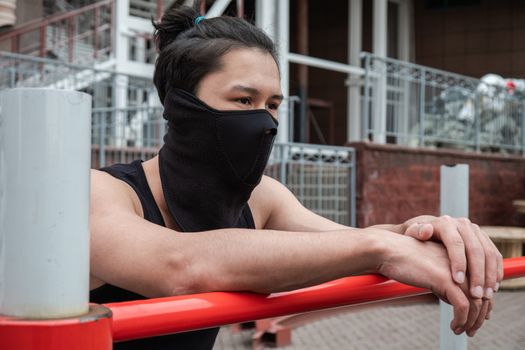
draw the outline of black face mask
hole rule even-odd
[[[159,153],[160,174],[164,196],[170,212],[182,231],[191,232],[223,228],[236,227],[242,212],[254,188],[260,181],[271,151],[277,130],[278,122],[265,110],[250,110],[220,111],[209,106],[195,96],[181,89],[173,89],[166,96],[164,102],[164,117],[168,122],[168,131],[164,138],[164,144]]]

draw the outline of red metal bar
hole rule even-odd
[[[340,279],[320,285],[294,291],[267,295],[251,293],[237,293],[217,292],[117,303],[105,304],[113,311],[113,340],[120,341],[155,336],[248,321],[346,305],[353,305],[376,301],[429,293],[428,290],[402,284],[378,275],[367,275]],[[525,257],[504,259],[505,279],[525,276]]]
[[[44,350],[112,350],[111,323],[111,314],[109,310],[103,306],[92,304],[88,313],[82,316],[63,319],[45,319],[41,320],[35,319],[21,319],[0,315],[0,348],[3,350],[31,350],[35,349]]]

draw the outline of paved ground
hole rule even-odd
[[[439,349],[439,307],[437,302],[417,305],[388,307],[342,314],[317,321],[296,329],[292,333],[292,346],[280,348],[286,350],[305,349],[309,350],[338,349],[372,349],[376,350],[427,349]],[[514,292],[500,291],[496,297],[496,305],[491,317],[478,332],[474,338],[468,338],[469,350],[525,350],[525,291]],[[252,331],[246,331],[233,335],[227,327],[223,327],[220,332],[214,350],[243,350],[251,349],[251,339]]]

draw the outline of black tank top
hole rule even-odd
[[[157,350],[178,349],[205,350],[212,349],[218,332],[220,328],[212,328],[203,330],[175,334],[129,341],[114,343],[114,350],[127,350],[152,349]],[[125,182],[136,192],[139,198],[143,209],[144,219],[161,226],[165,226],[161,213],[155,201],[146,179],[141,160],[136,160],[129,164],[117,164],[104,168],[99,169]],[[109,284],[105,284],[89,292],[90,294],[90,301],[98,304],[146,299],[146,297],[124,289]],[[236,227],[255,229],[255,224],[249,206],[246,204]]]

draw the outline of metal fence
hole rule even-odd
[[[363,54],[365,73],[364,80],[362,125],[365,138],[378,142],[394,143],[411,146],[423,146],[468,149],[467,150],[513,153],[525,152],[525,97],[522,92],[511,90],[504,86],[490,85],[478,79],[393,59],[377,57],[371,54]]]
[[[356,221],[355,193],[356,173],[355,152],[354,148],[295,143],[276,143],[266,169],[266,174],[277,179],[288,187],[297,197],[303,205],[320,215],[336,222],[355,227]]]

